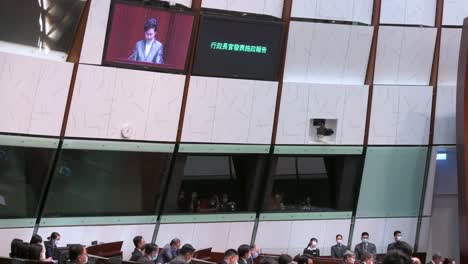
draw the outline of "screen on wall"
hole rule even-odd
[[[140,3],[130,3],[118,0],[113,2],[108,28],[104,58],[103,64],[110,65],[117,65],[126,66],[132,68],[140,68],[153,69],[162,71],[177,72],[184,72],[186,68],[192,33],[194,17],[192,13],[159,8],[152,6],[143,5]]]
[[[282,40],[283,22],[236,18],[218,15],[205,15],[201,16],[200,28],[193,69],[193,75],[225,77],[266,80],[277,80],[280,59]]]

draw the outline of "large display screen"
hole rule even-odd
[[[282,43],[283,23],[275,21],[237,18],[227,16],[203,14],[200,23],[200,28],[193,69],[193,75],[225,77],[266,80],[277,80],[279,67]]]
[[[125,65],[128,67],[145,68],[173,72],[184,72],[186,68],[192,33],[194,17],[192,13],[159,8],[138,3],[130,3],[119,0],[113,2],[108,28],[104,58],[103,64],[112,65]]]

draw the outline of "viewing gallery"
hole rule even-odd
[[[0,5],[0,264],[168,264],[468,264],[468,117],[468,17],[468,0],[1,0]]]

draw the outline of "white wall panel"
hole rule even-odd
[[[314,118],[338,119],[338,125],[336,131],[336,144],[341,145],[359,145],[363,142],[368,95],[368,86],[362,85],[339,85],[317,84],[291,83],[284,83],[281,101],[277,139],[277,144],[325,144],[314,140],[313,141],[309,132],[310,126],[310,120]]]
[[[80,65],[78,71],[66,135],[72,137],[108,138],[117,139],[122,139],[121,130],[127,127],[132,131],[129,139],[138,140],[165,141],[174,141],[176,136],[185,77],[181,75],[167,74],[85,65]]]
[[[131,257],[131,253],[134,249],[133,241],[132,241],[135,236],[139,235],[143,236],[146,241],[151,241],[152,236],[154,231],[155,225],[151,224],[144,225],[121,225],[99,226],[82,226],[60,227],[41,227],[37,233],[44,239],[48,238],[52,232],[58,232],[61,236],[60,245],[63,246],[70,244],[78,243],[89,246],[92,241],[96,240],[100,243],[101,242],[105,243],[109,242],[122,241],[124,242],[122,247],[123,257],[126,261]]]
[[[374,86],[370,127],[369,136],[369,144],[374,145],[424,145],[428,144],[429,131],[432,100],[432,86]]]
[[[379,35],[377,49],[377,54],[374,81],[375,84],[420,85],[428,85],[431,73],[436,35],[437,30],[433,28],[405,27],[381,26],[379,30]]]
[[[0,111],[2,114],[0,117],[0,131],[2,132],[58,136],[60,132],[73,69],[73,64],[65,62],[54,61],[5,53],[0,53]]]
[[[109,13],[111,4],[111,0],[97,0],[91,1],[89,13],[87,20],[86,28],[81,52],[80,57],[80,63],[84,63],[91,64],[101,65],[103,55],[108,21],[109,17]]]
[[[353,235],[352,249],[354,250],[355,245],[361,242],[361,232],[368,232],[370,236],[368,241],[376,245],[378,254],[386,253],[388,244],[394,242],[393,232],[397,230],[402,231],[403,240],[413,246],[414,246],[417,226],[417,218],[370,218],[366,219],[356,219]]]
[[[272,82],[232,79],[220,78],[198,77],[192,77],[189,92],[183,132],[181,141],[188,142],[244,143],[253,143],[268,144],[271,139],[271,132],[273,123],[274,107],[276,100],[277,82]]]
[[[29,242],[33,233],[33,228],[11,228],[7,229],[0,229],[0,239],[1,237],[0,246],[0,256],[3,256],[8,257],[11,250],[10,249],[10,244],[13,239],[17,238],[22,240],[26,242]]]
[[[444,25],[451,26],[449,25],[455,26],[459,26],[463,25],[463,22],[464,18],[468,16],[468,2],[465,0],[444,0],[443,15],[443,20],[442,24]]]
[[[158,245],[163,246],[169,243],[173,238],[177,238],[181,239],[182,244],[189,243],[193,245],[196,249],[200,249],[212,247],[214,252],[223,252],[229,248],[236,248],[242,244],[249,244],[250,242],[253,230],[254,222],[223,222],[221,223],[200,223],[178,224],[162,224],[159,229],[156,241]]]
[[[438,85],[456,85],[457,81],[458,65],[459,55],[461,36],[461,29],[455,28],[443,28],[441,36],[441,45],[439,65],[438,80]]]
[[[340,84],[364,84],[366,74],[373,31],[373,27],[335,24],[331,24],[304,22],[292,21],[290,27],[286,60],[284,81],[291,82],[323,83]]]
[[[261,221],[258,228],[256,240],[256,245],[261,245],[263,253],[279,254],[286,253],[294,256],[301,253],[307,245],[310,239],[314,237],[318,239],[318,246],[321,252],[321,255],[331,255],[330,250],[331,246],[336,244],[335,237],[338,234],[343,234],[345,242],[349,233],[350,223],[350,219],[342,219],[338,220],[317,220],[295,221]]]
[[[254,1],[246,0],[202,0],[202,7],[234,11],[261,14],[275,16],[281,18],[283,9],[283,0],[258,0]]]
[[[382,0],[380,19],[380,24],[400,24],[419,25],[434,26],[435,24],[436,0]]]
[[[319,19],[360,22],[362,23],[371,24],[372,13],[373,9],[373,0],[294,0],[292,7],[292,17]]]
[[[457,88],[455,85],[445,86],[439,85],[437,90],[436,105],[435,119],[434,132],[434,144],[456,144],[456,104]]]

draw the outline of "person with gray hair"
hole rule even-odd
[[[164,246],[160,253],[157,263],[161,264],[168,263],[179,255],[179,249],[181,244],[180,239],[176,238],[173,238],[170,243]]]
[[[442,263],[443,259],[440,253],[435,253],[434,255],[433,253],[432,259],[429,263],[428,261],[428,264],[438,264]]]
[[[354,264],[356,259],[355,258],[355,253],[349,250],[348,250],[346,251],[345,252],[343,256],[344,262],[346,264]]]

